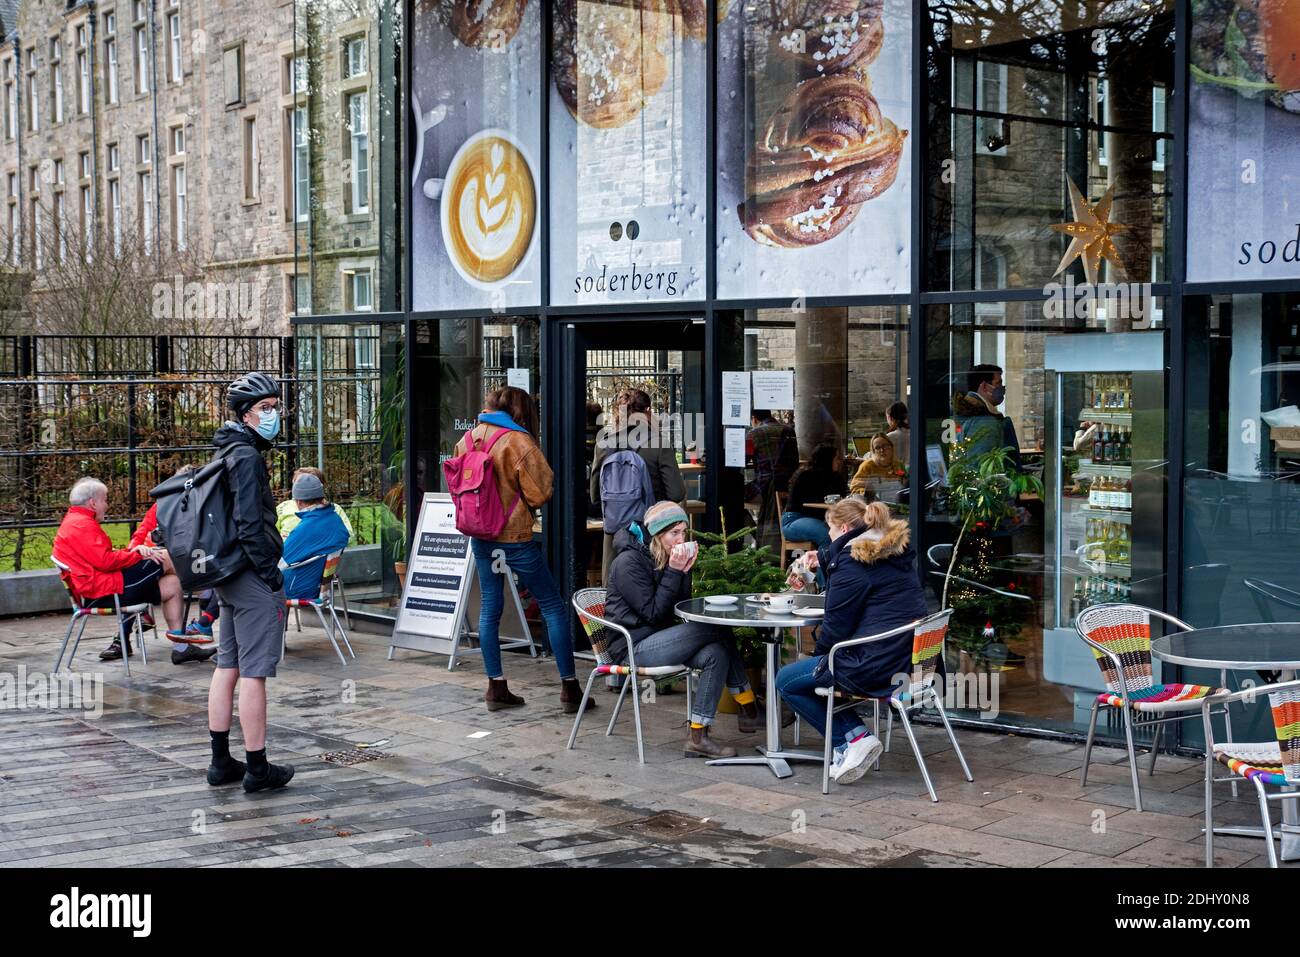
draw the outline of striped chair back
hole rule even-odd
[[[912,680],[909,690],[914,695],[920,692],[937,668],[943,654],[946,634],[953,609],[946,609],[919,621],[914,631],[911,665]]]
[[[579,620],[590,642],[598,664],[603,665],[617,664],[608,650],[610,642],[618,634],[608,627],[604,620],[607,592],[606,588],[585,588],[576,592],[573,597],[573,605],[578,612]]]
[[[1270,706],[1281,751],[1281,761],[1282,771],[1288,782],[1300,784],[1300,688],[1269,693]]]
[[[343,553],[342,549],[326,556],[322,574],[321,585],[323,590],[330,587],[330,581],[335,575]]]
[[[1103,604],[1083,609],[1076,618],[1076,628],[1089,642],[1109,691],[1120,695],[1121,687],[1130,694],[1151,687],[1153,683],[1151,648],[1151,614],[1142,606],[1127,604]],[[1118,672],[1112,660],[1097,645],[1118,656],[1122,667],[1122,674]]]

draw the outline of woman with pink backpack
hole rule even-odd
[[[537,441],[538,417],[531,395],[516,387],[504,387],[489,394],[477,425],[456,444],[454,457],[443,463],[446,485],[455,502],[457,527],[471,539],[481,593],[479,637],[484,665],[489,681],[485,699],[489,711],[522,706],[525,699],[511,693],[504,678],[499,643],[499,626],[503,608],[503,579],[493,568],[499,555],[537,601],[545,622],[550,644],[561,678],[560,702],[564,713],[576,713],[584,695],[576,679],[571,626],[567,607],[546,564],[540,545],[533,541],[534,512],[552,498],[553,473]]]

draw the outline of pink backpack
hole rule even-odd
[[[465,433],[465,452],[443,462],[445,483],[453,499],[457,529],[472,538],[494,540],[502,533],[520,498],[517,494],[509,509],[503,507],[494,472],[494,462],[490,454],[492,447],[510,430],[501,428],[484,446],[478,449],[471,432]]]

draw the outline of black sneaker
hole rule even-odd
[[[174,665],[180,665],[191,661],[198,662],[207,661],[217,653],[217,647],[202,648],[192,644],[187,644],[183,651],[175,648],[171,651],[171,660]]]
[[[221,766],[212,763],[207,770],[207,781],[210,786],[217,786],[235,783],[245,776],[246,768],[243,762],[230,758]]]
[[[105,650],[100,653],[99,658],[102,661],[112,661],[121,660],[123,656],[122,642],[116,638]]]
[[[260,777],[256,776],[250,771],[245,771],[243,779],[243,787],[246,792],[251,793],[264,790],[281,788],[291,780],[295,773],[292,765],[282,765],[268,764],[267,774]]]

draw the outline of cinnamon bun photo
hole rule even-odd
[[[527,6],[527,0],[438,0],[439,13],[443,21],[459,41],[468,47],[495,50],[503,50],[517,33]]]
[[[602,129],[621,127],[636,117],[667,80],[676,20],[675,0],[604,0],[554,0],[553,7],[553,34],[551,67],[557,90],[571,115],[587,126]]]
[[[792,62],[801,78],[835,74],[851,68],[862,70],[875,60],[883,46],[884,28],[882,17],[884,0],[769,0],[760,4],[756,24],[765,33],[771,54],[777,59]]]
[[[852,73],[807,79],[792,90],[764,126],[748,158],[745,173],[745,198],[737,210],[746,232],[759,243],[781,247],[803,247],[819,244],[839,234],[856,218],[862,204],[880,195],[895,182],[907,133],[883,115],[867,81]]]

